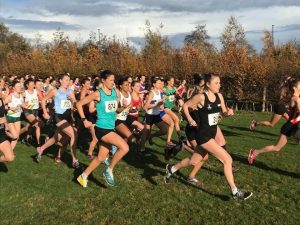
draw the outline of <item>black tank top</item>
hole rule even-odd
[[[0,118],[3,118],[4,117],[6,113],[5,106],[1,98],[0,100]]]
[[[300,112],[299,111],[297,105],[296,105],[292,107],[290,105],[289,112],[289,121],[296,119],[299,115]]]
[[[221,110],[221,102],[219,97],[217,93],[215,94],[216,98],[217,99],[213,102],[210,102],[206,93],[203,93],[205,97],[204,104],[202,108],[198,108],[198,112],[199,126],[200,128],[205,127],[205,128],[210,127],[216,127],[218,123]]]

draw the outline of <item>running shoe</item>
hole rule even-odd
[[[61,163],[62,162],[60,157],[56,156],[58,157],[55,157],[54,161],[57,163]]]
[[[167,164],[166,167],[165,173],[166,171],[166,173],[164,177],[164,181],[166,184],[170,182],[170,179],[172,175],[171,169],[172,167],[172,165]]]
[[[186,181],[190,184],[197,186],[199,186],[201,183],[199,180],[194,177],[187,177],[187,180]]]
[[[235,173],[239,171],[241,169],[238,167],[232,166],[232,172]]]
[[[251,166],[253,164],[256,157],[256,155],[254,153],[255,149],[251,148],[249,152],[248,158],[248,162]]]
[[[35,157],[36,162],[40,162],[41,160],[42,152],[40,147],[38,147],[37,149],[36,147],[37,155]]]
[[[245,200],[251,197],[253,193],[251,192],[245,192],[240,190],[239,189],[235,195],[232,194],[233,199],[236,200]]]
[[[92,161],[94,158],[94,156],[92,155],[88,155],[87,157],[89,161]]]
[[[184,141],[181,141],[180,139],[179,143],[180,144],[178,144],[174,147],[172,152],[175,157],[180,151],[182,151],[184,148],[184,143],[185,145]]]
[[[112,173],[110,174],[108,170],[108,168],[106,168],[103,173],[103,175],[105,179],[105,180],[107,183],[108,184],[112,186],[115,186],[115,183],[114,178]]]
[[[74,161],[73,160],[72,167],[76,169],[80,167],[80,164],[78,160]]]
[[[86,188],[87,186],[87,184],[88,180],[83,178],[81,174],[77,179],[78,183],[83,187]]]
[[[117,151],[117,147],[114,145],[112,145],[112,147],[111,152],[113,156]]]
[[[36,162],[38,162],[38,164],[41,160],[42,153],[41,155],[41,153],[37,153],[37,155],[35,157]]]
[[[170,148],[175,147],[177,145],[171,141],[170,141],[168,142],[167,143],[167,147]],[[149,143],[150,143],[150,142],[149,141]]]
[[[109,157],[108,157],[103,161],[103,165],[104,164],[108,167],[110,164]]]
[[[250,130],[255,130],[257,125],[257,121],[253,120],[252,121],[250,125]]]

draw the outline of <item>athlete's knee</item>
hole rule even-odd
[[[274,151],[279,152],[282,148],[277,146],[274,146]]]
[[[15,160],[15,155],[13,154],[9,154],[11,155],[5,156],[5,158],[7,162],[11,162]]]
[[[209,157],[208,158],[208,154],[206,154],[202,160],[203,161],[205,161],[203,162],[207,161]]]
[[[119,150],[123,152],[123,154],[127,154],[129,151],[129,145],[127,143],[123,143],[119,148]]]
[[[168,125],[170,126],[168,127],[174,127],[175,125],[174,121],[172,121],[174,120],[170,121]]]
[[[229,155],[227,156],[223,159],[222,160],[224,165],[227,164],[232,165],[232,163],[233,161],[231,156]]]
[[[199,157],[194,158],[193,156],[191,159],[190,158],[188,164],[191,166],[195,166],[199,163],[200,163],[203,158]]]

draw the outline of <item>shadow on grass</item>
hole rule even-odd
[[[252,131],[248,128],[244,127],[233,126],[229,125],[223,125],[221,126],[227,127],[231,129],[236,129],[241,131],[253,132],[265,135],[274,136],[278,136],[278,134],[275,134],[267,132],[257,130],[253,131]],[[225,134],[225,132],[223,129],[222,132],[223,130]],[[243,134],[238,134],[241,135]]]
[[[283,170],[278,168],[272,168],[267,165],[266,164],[259,161],[255,161],[253,165],[250,165],[267,171],[271,171],[276,173],[280,175],[286,176],[298,179],[300,179],[300,174]],[[247,158],[241,156],[236,154],[231,153],[232,156],[234,160],[238,161],[242,163],[250,166],[248,162]]]
[[[153,185],[158,185],[158,183],[152,178],[159,175],[163,176],[164,174],[163,172],[157,169],[150,167],[151,165],[154,167],[162,168],[166,165],[154,154],[150,148],[146,148],[145,152],[143,153],[139,153],[133,150],[130,150],[129,152],[123,159],[126,163],[138,169],[144,170],[140,177],[147,179],[146,180]]]
[[[180,172],[178,172],[176,173],[178,181],[186,185],[202,191],[205,193],[206,193],[223,201],[229,201],[231,198],[229,196],[225,195],[216,194],[210,191],[203,188],[203,184],[201,185],[194,185],[187,182],[187,177]]]
[[[224,135],[225,136],[242,136],[242,134],[236,132],[225,130],[223,128],[222,132]]]
[[[1,162],[0,165],[0,172],[7,173],[8,171],[8,169],[6,165],[4,165],[6,164]]]

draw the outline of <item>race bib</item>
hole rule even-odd
[[[111,112],[115,112],[117,109],[117,101],[106,101],[105,104],[105,112],[107,113]]]
[[[169,97],[169,101],[172,102],[175,100],[175,96],[174,95],[170,95]]]
[[[33,100],[32,98],[30,104],[34,104],[34,105],[38,103],[38,99],[37,98],[33,98]]]
[[[217,113],[208,114],[208,122],[210,126],[217,125],[219,120],[219,116],[220,114],[219,112]]]
[[[71,101],[69,100],[61,100],[61,108],[64,109],[70,109],[71,107]]]

